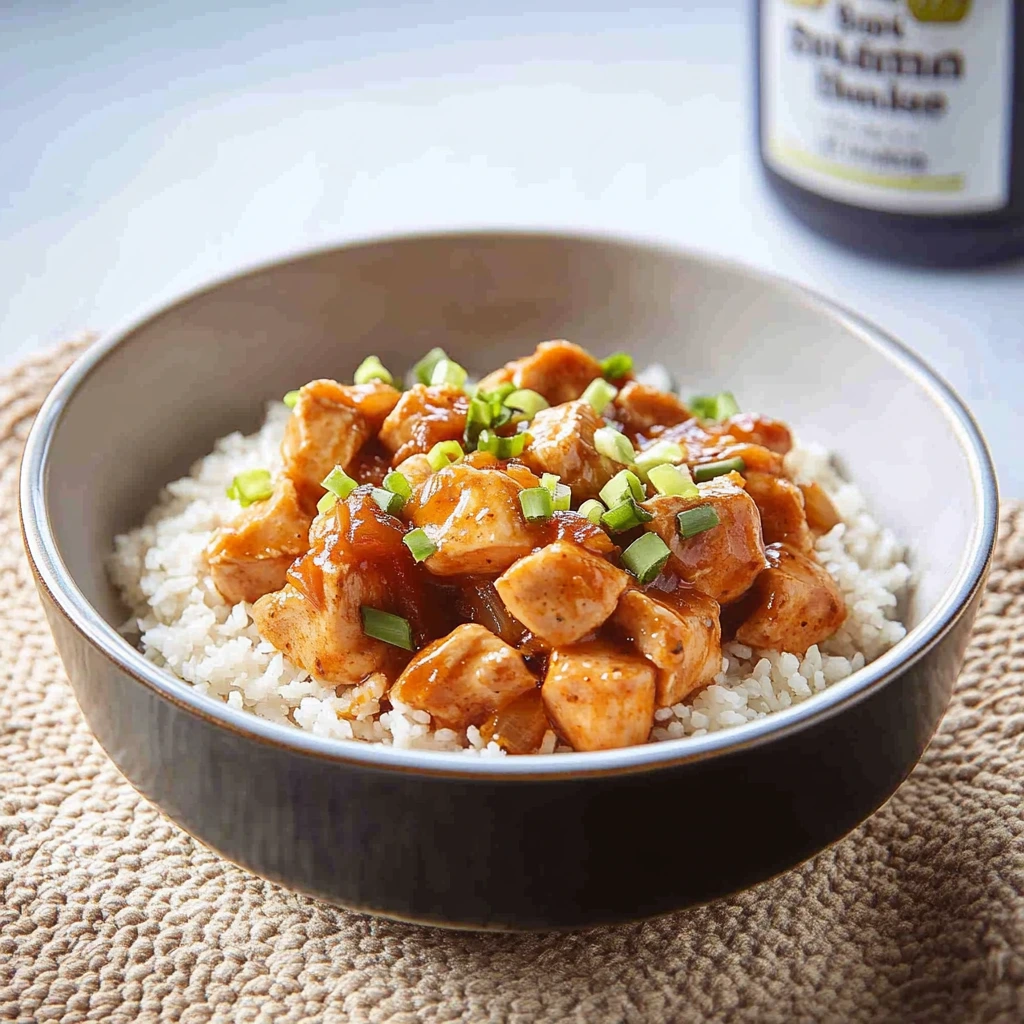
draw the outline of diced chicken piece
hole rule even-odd
[[[540,411],[531,422],[530,430],[533,440],[524,452],[523,461],[538,474],[547,472],[558,475],[563,483],[569,486],[576,501],[596,497],[601,489],[623,466],[598,452],[594,444],[594,433],[603,423],[590,404],[584,401],[574,401]]]
[[[509,363],[503,368],[485,377],[478,386],[483,390],[491,390],[504,383],[511,382],[519,389],[529,389],[539,392],[552,406],[578,399],[591,381],[602,376],[601,364],[584,349],[565,340],[542,342],[531,355]]]
[[[434,472],[425,454],[417,454],[409,457],[395,466],[395,469],[405,477],[414,491],[420,487],[432,476]]]
[[[822,487],[816,483],[799,485],[804,497],[806,515],[809,527],[817,533],[821,534],[829,532],[842,520],[831,499]]]
[[[801,653],[832,635],[844,622],[846,615],[845,601],[836,583],[826,570],[810,558],[784,545],[774,544],[767,548],[768,567],[760,575],[740,608],[746,616],[736,632],[736,640],[755,648]]]
[[[718,603],[696,590],[678,588],[671,608],[655,598],[655,593],[629,590],[623,594],[611,621],[657,669],[656,703],[658,707],[670,706],[711,682],[722,666],[721,632]]]
[[[613,612],[620,596],[630,581],[628,575],[602,558],[568,541],[557,541],[519,560],[496,581],[495,586],[507,609],[533,633],[554,646],[574,643],[603,624]]]
[[[403,394],[380,428],[379,437],[385,448],[392,453],[394,463],[398,464],[416,454],[428,453],[436,443],[449,440],[462,440],[465,428],[469,399],[463,391],[451,385],[427,385],[417,384]]]
[[[499,470],[481,470],[455,463],[434,474],[406,506],[406,513],[413,526],[423,528],[439,549],[423,563],[430,572],[440,576],[471,574],[499,574],[535,547],[536,543],[523,517],[519,499],[520,485]]]
[[[655,702],[655,669],[646,659],[602,642],[592,642],[553,651],[542,689],[542,696],[547,713],[559,734],[577,751],[609,749],[645,743],[653,726]]]
[[[323,492],[321,482],[335,465],[347,468],[365,442],[375,435],[400,398],[400,391],[379,381],[363,385],[342,385],[332,380],[315,380],[300,389],[295,407],[287,422],[282,444],[285,472],[294,482],[301,498],[312,505]]]
[[[759,445],[740,443],[718,444],[699,450],[689,449],[688,461],[692,468],[702,463],[722,461],[735,458],[742,458],[746,470],[769,473],[780,476],[783,472],[783,457],[767,448]]]
[[[536,687],[536,680],[517,651],[480,624],[467,623],[459,626],[447,636],[432,643],[416,654],[391,688],[390,698],[430,714],[435,723],[455,730],[481,724],[507,702]]]
[[[615,400],[613,410],[614,417],[623,425],[627,432],[633,435],[641,434],[646,435],[652,426],[673,426],[691,419],[692,415],[682,402],[674,395],[638,381],[630,381],[621,388]]]
[[[758,471],[746,471],[744,475],[747,492],[755,502],[761,515],[762,537],[766,544],[785,543],[798,550],[808,554],[813,550],[813,540],[806,517],[804,497],[800,489],[786,478]]]
[[[758,445],[769,449],[774,452],[784,455],[792,449],[792,435],[787,425],[780,421],[771,418],[750,413],[739,413],[716,427],[714,432],[732,436],[738,443]]]
[[[741,486],[742,480],[729,474],[698,485],[699,497],[656,496],[643,504],[655,518],[643,528],[658,534],[672,552],[668,567],[686,582],[721,604],[725,604],[738,598],[750,587],[766,565],[759,512],[753,500]],[[701,505],[710,505],[719,517],[720,524],[685,540],[679,533],[678,513]]]
[[[690,466],[738,457],[743,458],[747,469],[769,472],[779,475],[783,472],[783,456],[769,447],[735,439],[731,434],[724,433],[725,425],[702,423],[696,420],[688,420],[661,430],[652,427],[650,439],[657,440],[674,441],[682,445],[687,453],[686,460]]]
[[[313,516],[304,510],[292,481],[285,477],[277,481],[273,494],[268,500],[255,503],[243,510],[233,522],[217,531],[207,550],[207,559],[215,586],[229,603],[251,602],[284,586],[287,571],[292,562],[307,550],[309,529]]]

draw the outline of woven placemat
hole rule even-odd
[[[1000,554],[952,706],[920,765],[887,805],[844,841],[799,868],[732,899],[640,924],[569,935],[511,935],[451,933],[352,914],[289,892],[224,861],[174,826],[126,783],[92,738],[75,704],[32,587],[17,526],[16,477],[21,447],[35,409],[76,349],[68,347],[23,365],[0,379],[0,1020],[25,1022],[136,1021],[358,1022],[481,1021],[537,1022],[744,1021],[1021,1021],[1024,1011],[1024,504],[1008,504],[1002,513]]]

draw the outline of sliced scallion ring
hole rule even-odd
[[[692,397],[688,404],[690,409],[698,418],[720,422],[740,412],[740,408],[732,392],[725,391],[714,395],[700,395]]]
[[[626,353],[618,352],[602,360],[601,365],[602,372],[605,378],[612,381],[620,379],[632,371],[633,365],[633,358]]]
[[[265,469],[253,469],[242,472],[234,477],[226,492],[228,497],[239,502],[244,509],[253,503],[269,499],[273,493],[273,483],[271,473]]]
[[[468,373],[462,366],[450,359],[444,357],[434,365],[430,378],[430,385],[450,385],[461,389],[468,378]]]
[[[500,436],[488,430],[482,430],[477,441],[477,450],[489,452],[500,459],[510,459],[521,455],[530,436],[525,433],[518,433],[510,437]]]
[[[659,440],[649,447],[640,452],[636,457],[636,464],[641,470],[648,472],[655,466],[666,464],[677,464],[685,459],[686,453],[679,443],[665,440]]]
[[[390,470],[384,478],[383,483],[384,488],[400,496],[406,500],[410,498],[412,494],[412,486],[406,477],[400,472],[396,470]]]
[[[364,359],[354,373],[354,383],[358,385],[368,384],[372,381],[377,380],[389,385],[394,385],[394,377],[383,365],[377,355],[372,355]]]
[[[508,408],[522,413],[531,420],[539,411],[549,407],[547,400],[536,391],[529,389],[520,389],[509,392],[503,399],[503,404]]]
[[[600,491],[600,498],[609,509],[630,498],[638,502],[644,501],[647,496],[643,484],[635,474],[629,470],[622,470],[613,477]]]
[[[412,554],[415,562],[421,562],[428,558],[438,550],[437,546],[430,538],[422,528],[415,528],[403,536],[403,542]]]
[[[364,634],[394,646],[410,651],[414,650],[411,627],[408,620],[400,616],[367,606],[361,606],[360,610]]]
[[[626,548],[621,555],[622,566],[633,575],[642,584],[650,583],[659,575],[667,562],[671,552],[669,548],[656,533],[647,532]]]
[[[524,518],[529,522],[536,522],[549,520],[552,516],[554,511],[554,504],[551,492],[546,487],[535,487],[522,490],[519,495],[520,502]]]
[[[697,483],[705,482],[719,476],[732,472],[742,473],[745,469],[745,461],[739,457],[694,466],[693,477]]]
[[[443,349],[435,347],[423,356],[413,367],[412,374],[419,383],[426,385],[431,383],[431,379],[435,366],[442,360],[447,359],[447,355]]]
[[[602,515],[601,520],[602,525],[612,533],[618,533],[625,532],[652,520],[653,516],[631,498],[623,501]]]
[[[318,513],[323,514],[334,508],[338,501],[337,497],[333,492],[328,491],[319,499],[316,505]]]
[[[427,457],[432,470],[437,472],[449,465],[461,461],[464,457],[464,450],[457,440],[449,440],[436,443],[431,449]]]
[[[357,481],[352,478],[338,465],[328,474],[320,484],[328,491],[336,495],[338,499],[345,500],[358,485]]]
[[[578,513],[588,519],[593,525],[597,526],[601,525],[601,517],[606,512],[606,508],[601,501],[594,499],[588,499],[579,506]]]
[[[283,397],[282,402],[289,408],[294,409],[297,403],[299,396],[299,390],[293,390],[286,393]]]
[[[609,425],[596,430],[594,436],[594,445],[599,453],[617,462],[625,464],[631,464],[635,461],[636,453],[632,445],[624,435]]]
[[[464,433],[464,440],[467,448],[475,448],[481,432],[491,426],[493,417],[492,404],[479,394],[470,399]]]
[[[585,388],[581,398],[589,403],[599,416],[603,415],[607,407],[615,398],[619,390],[602,378],[596,378]]]
[[[680,534],[685,540],[719,525],[720,519],[714,507],[710,505],[702,505],[680,512],[677,516],[678,529]]]
[[[554,511],[569,511],[571,506],[571,490],[568,485],[561,483],[557,483],[552,493]]]
[[[374,487],[371,492],[371,496],[382,511],[390,515],[397,516],[401,511],[405,503],[405,499],[400,495],[392,491],[382,487]]]
[[[692,479],[685,465],[679,466],[664,464],[653,467],[649,470],[648,477],[651,484],[659,494],[690,498],[699,496],[699,491]]]

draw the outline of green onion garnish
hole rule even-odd
[[[715,509],[710,505],[702,505],[680,512],[677,516],[679,533],[684,539],[688,539],[700,533],[710,529],[720,524],[720,519]]]
[[[432,470],[436,472],[450,464],[461,461],[464,457],[464,450],[457,440],[449,440],[436,443],[429,452],[427,457]]]
[[[491,426],[493,415],[491,402],[480,395],[476,395],[470,400],[464,433],[464,441],[467,448],[475,448],[481,431]]]
[[[293,390],[286,393],[283,397],[282,402],[289,408],[294,409],[297,403],[299,395],[299,390]]]
[[[669,548],[656,533],[647,532],[627,547],[621,555],[622,565],[642,584],[650,583],[658,576],[664,567],[671,553]]]
[[[462,388],[468,377],[467,371],[459,364],[447,358],[443,358],[435,364],[431,373],[430,385],[451,385],[457,388]]]
[[[504,397],[503,404],[508,408],[522,413],[531,420],[539,411],[549,407],[547,400],[537,392],[529,389],[513,390]]]
[[[556,487],[560,481],[560,477],[558,475],[550,473],[543,473],[541,479],[541,486],[546,488],[554,495]]]
[[[506,382],[499,385],[495,388],[489,391],[477,393],[479,397],[489,402],[494,406],[501,406],[507,397],[514,393],[517,389],[515,384],[511,382]]]
[[[651,484],[659,494],[691,498],[699,496],[699,491],[692,479],[686,466],[677,466],[666,464],[652,467],[647,476]]]
[[[600,364],[604,377],[610,380],[617,380],[623,377],[631,371],[633,367],[632,357],[625,353],[620,352],[603,359]]]
[[[581,398],[589,403],[598,415],[602,415],[607,407],[614,400],[619,390],[602,378],[595,378],[587,387],[582,394]]]
[[[408,620],[397,615],[366,606],[360,607],[364,635],[368,636],[412,652],[413,648],[411,625]]]
[[[594,443],[598,452],[615,461],[626,464],[633,463],[636,457],[635,451],[631,443],[623,434],[611,427],[605,426],[596,430],[594,436]]]
[[[698,417],[705,420],[722,421],[740,412],[740,409],[733,394],[727,391],[712,395],[694,396],[688,403],[691,411]]]
[[[418,382],[426,385],[431,383],[431,378],[435,367],[440,361],[448,358],[444,350],[438,347],[434,347],[413,366],[413,375]]]
[[[328,490],[318,501],[316,506],[318,513],[323,514],[334,508],[338,500],[337,496]]]
[[[571,490],[569,486],[561,483],[557,483],[553,492],[553,506],[555,511],[569,511],[571,504]]]
[[[682,446],[672,441],[662,440],[656,442],[638,454],[636,458],[636,464],[641,470],[648,472],[655,466],[666,464],[675,464],[681,462],[687,456]]]
[[[374,487],[371,492],[371,496],[380,508],[386,513],[393,516],[397,516],[401,511],[405,503],[405,499],[401,495],[382,487]]]
[[[551,493],[546,487],[535,487],[522,490],[519,495],[520,502],[524,518],[529,522],[546,521],[552,517],[554,510],[554,501]]]
[[[714,478],[734,471],[741,473],[745,470],[745,462],[740,456],[730,459],[698,465],[694,468],[693,477],[696,482],[705,482]]]
[[[403,542],[412,554],[415,562],[422,562],[437,551],[437,546],[430,538],[422,528],[415,528],[403,536]]]
[[[393,470],[388,472],[383,481],[383,487],[407,500],[412,494],[412,486],[406,477],[399,471]]]
[[[606,506],[613,508],[627,499],[631,499],[638,502],[645,500],[647,496],[644,486],[637,476],[629,470],[622,470],[611,479],[600,491],[600,497]]]
[[[652,520],[653,515],[640,506],[631,498],[626,499],[602,515],[601,520],[602,525],[612,533],[625,532]]]
[[[383,365],[377,356],[372,355],[365,358],[354,373],[354,384],[363,385],[375,380],[379,380],[390,385],[394,384],[394,377]]]
[[[353,479],[339,466],[335,466],[333,470],[325,477],[321,484],[326,490],[333,493],[340,499],[345,499],[358,485],[357,481]]]
[[[605,513],[606,509],[602,502],[595,499],[589,499],[581,504],[577,513],[588,519],[593,525],[598,526],[601,524],[601,517]]]
[[[521,455],[526,445],[529,435],[525,433],[519,433],[509,437],[502,437],[488,430],[482,430],[477,441],[477,450],[489,452],[500,459],[509,459]]]
[[[238,501],[244,509],[253,503],[270,498],[273,492],[272,474],[266,469],[251,469],[243,472],[235,476],[226,491],[227,497]]]

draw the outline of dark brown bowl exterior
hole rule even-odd
[[[49,620],[78,700],[99,741],[128,779],[180,825],[227,858],[287,886],[353,909],[444,926],[505,929],[577,928],[641,918],[713,899],[789,869],[848,832],[888,798],[917,762],[947,705],[974,619],[994,543],[997,495],[990,460],[973,421],[949,390],[894,342],[820,299],[761,276],[683,254],[604,240],[541,235],[472,234],[391,240],[311,254],[219,283],[97,344],[55,388],[29,437],[22,473],[21,507],[26,544]],[[602,352],[629,346],[641,361],[660,360],[711,388],[730,384],[756,406],[823,432],[875,501],[876,513],[912,544],[917,591],[904,613],[913,630],[890,653],[805,703],[729,732],[612,752],[490,760],[327,741],[229,709],[152,666],[114,631],[125,615],[103,567],[114,535],[138,522],[160,489],[230,430],[255,426],[261,402],[313,376],[343,375],[371,350],[396,368],[439,341],[477,373],[544,337],[572,336]],[[900,444],[892,444],[892,408],[903,426]]]

